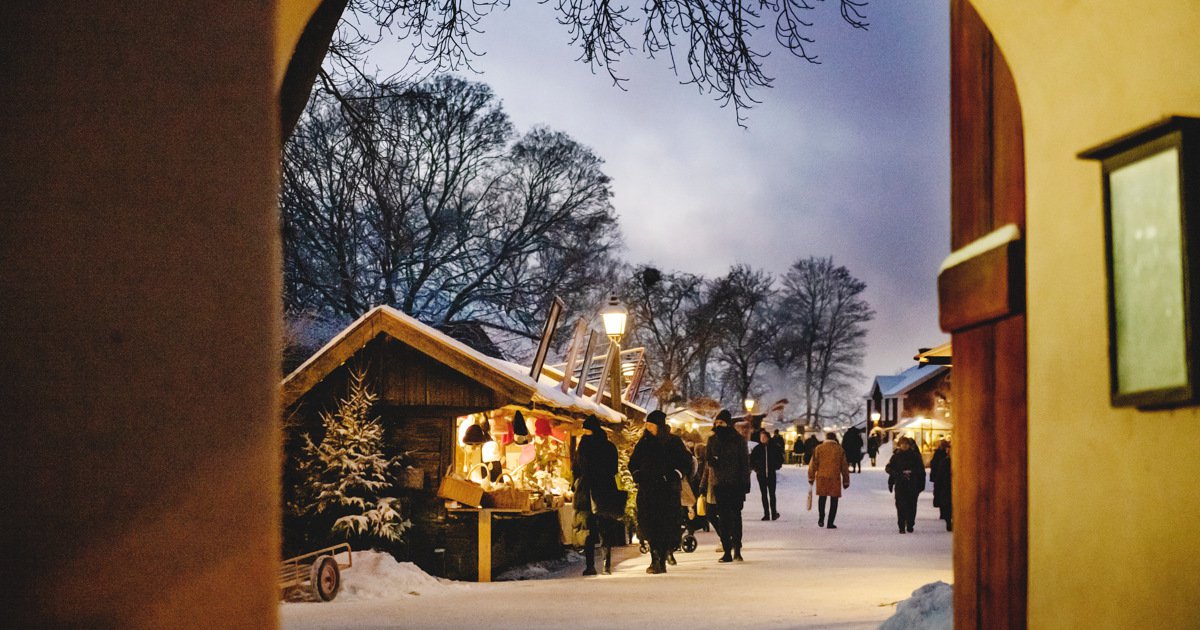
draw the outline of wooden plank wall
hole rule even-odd
[[[1026,628],[1027,574],[1027,508],[1026,323],[1023,311],[995,322],[952,332],[954,359],[954,513],[955,627],[959,629]],[[1023,135],[1019,103],[1011,73],[987,28],[967,0],[951,0],[951,42],[952,248],[957,249],[1005,224],[1014,223],[1025,229]]]
[[[460,373],[397,340],[381,335],[371,342],[366,349],[377,362],[378,382],[381,398],[389,404],[400,406],[487,410],[500,407],[510,402],[500,400],[494,392]]]

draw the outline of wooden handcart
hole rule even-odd
[[[330,601],[335,598],[341,586],[341,570],[352,567],[352,552],[348,542],[336,545],[284,560],[281,565],[279,582],[281,593],[286,600],[301,595],[307,595],[319,601]],[[345,564],[340,563],[336,557],[345,553]]]

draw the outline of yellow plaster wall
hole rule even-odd
[[[972,0],[1006,55],[1016,80],[1024,118],[1027,180],[1029,391],[1029,624],[1031,628],[1200,628],[1200,554],[1196,535],[1200,530],[1200,456],[1195,441],[1200,433],[1200,413],[1197,409],[1151,412],[1112,409],[1108,398],[1102,193],[1098,163],[1076,159],[1077,152],[1172,114],[1200,116],[1200,3],[1175,0],[1042,1]]]
[[[280,0],[276,9],[275,42],[275,54],[274,73],[276,90],[281,85],[290,60],[302,33],[309,20],[322,0]]]

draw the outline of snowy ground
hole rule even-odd
[[[483,584],[452,582],[429,578],[408,564],[368,566],[369,555],[356,555],[356,566],[344,572],[345,590],[331,603],[289,603],[280,605],[284,629],[333,628],[518,628],[522,629],[643,627],[655,629],[752,628],[759,630],[793,628],[876,628],[896,612],[896,604],[924,585],[938,581],[951,582],[951,538],[931,504],[931,491],[922,494],[914,534],[897,534],[895,512],[883,470],[884,454],[874,470],[867,460],[840,503],[836,530],[817,528],[815,499],[813,512],[804,512],[805,470],[787,465],[781,472],[778,490],[781,520],[763,522],[756,486],[745,504],[744,563],[718,564],[715,533],[698,532],[700,548],[692,554],[676,552],[678,564],[659,576],[645,574],[648,557],[639,555],[635,545],[615,551],[613,576],[580,577],[581,560],[524,572],[529,575],[548,578]]]

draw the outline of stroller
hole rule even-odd
[[[698,543],[695,535],[695,531],[705,528],[707,524],[707,517],[696,514],[694,508],[688,508],[687,513],[684,518],[681,529],[681,537],[679,546],[685,553],[691,553],[695,551]]]
[[[687,553],[692,553],[697,549],[698,543],[694,532],[703,528],[706,521],[705,517],[696,515],[693,508],[681,508],[681,511],[687,510],[682,516],[680,531],[680,537],[673,550],[681,550]],[[639,535],[639,553],[644,554],[649,552],[648,542]]]

